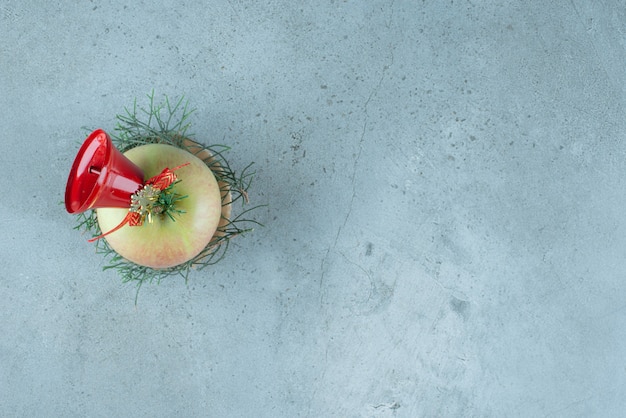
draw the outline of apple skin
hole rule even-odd
[[[175,173],[180,182],[173,186],[174,192],[187,197],[176,202],[176,208],[186,213],[174,214],[175,222],[166,215],[153,216],[153,223],[148,223],[147,218],[142,226],[126,226],[104,237],[112,248],[121,256],[137,264],[157,269],[169,268],[184,263],[197,255],[207,246],[214,234],[220,221],[222,207],[221,196],[218,184],[213,173],[203,161],[187,151],[166,144],[149,144],[132,148],[123,154],[144,171],[144,181],[158,174],[167,167],[173,168],[186,163],[190,165],[176,169]],[[116,227],[128,213],[128,209],[118,208],[98,208],[97,218],[101,231],[106,232]]]

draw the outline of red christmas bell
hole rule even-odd
[[[122,154],[113,144],[109,136],[105,131],[99,129],[92,132],[87,138],[81,147],[74,161],[67,183],[65,195],[65,203],[67,211],[72,214],[83,212],[90,209],[109,207],[129,208],[131,195],[143,186],[144,172]]]

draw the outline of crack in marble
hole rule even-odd
[[[381,75],[377,83],[370,93],[367,99],[363,105],[363,112],[365,117],[362,128],[358,144],[358,151],[354,161],[350,178],[351,188],[352,189],[347,211],[342,223],[338,229],[333,242],[326,251],[321,263],[321,274],[319,287],[320,289],[320,304],[323,304],[324,298],[323,287],[326,270],[326,265],[331,252],[335,249],[342,232],[347,225],[352,212],[356,193],[356,176],[363,149],[367,128],[369,120],[368,107],[371,101],[377,94],[385,78],[387,71],[392,67],[394,62],[393,45],[390,49],[390,59],[389,63],[383,66]]]

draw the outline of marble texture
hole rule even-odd
[[[626,408],[626,245],[625,196],[626,10],[620,1],[506,2],[491,0],[335,0],[312,2],[274,0],[52,2],[5,0],[0,5],[0,92],[3,128],[0,132],[0,222],[2,270],[0,284],[0,416],[23,417],[619,417]],[[249,196],[254,204],[268,204],[255,215],[266,226],[235,240],[223,263],[191,275],[187,284],[177,278],[142,287],[136,307],[134,286],[122,284],[114,272],[101,272],[103,260],[78,232],[61,204],[68,170],[88,127],[114,129],[116,114],[154,89],[157,97],[185,95],[196,110],[191,122],[198,141],[231,145],[229,160],[237,170],[254,160],[257,174]]]

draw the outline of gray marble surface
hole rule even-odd
[[[626,411],[626,250],[625,191],[626,10],[622,1],[354,1],[88,1],[81,2],[1,0],[0,5],[0,190],[1,272],[0,281],[0,416],[16,417],[619,417]],[[229,159],[236,170],[254,160],[257,174],[249,196],[254,204],[267,204],[255,217],[266,226],[235,240],[224,262],[191,275],[187,284],[178,278],[143,287],[135,307],[135,288],[110,271],[102,272],[103,260],[73,227],[76,219],[61,206],[68,172],[87,127],[113,130],[116,114],[154,89],[157,96],[186,96],[196,109],[191,121],[198,141],[231,145]]]

